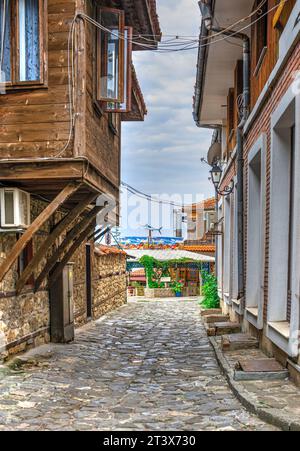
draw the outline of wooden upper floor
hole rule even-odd
[[[2,168],[0,178],[1,183],[18,184],[33,193],[36,185],[46,190],[51,181],[61,179],[62,183],[76,178],[85,179],[97,190],[117,192],[120,184],[120,145],[121,123],[125,120],[143,120],[146,113],[146,108],[131,57],[131,50],[146,50],[143,35],[147,35],[154,50],[161,34],[154,0],[12,0],[8,2],[0,1],[0,52],[1,56],[0,113],[0,163]],[[43,179],[38,184],[28,181]]]

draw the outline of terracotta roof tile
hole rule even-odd
[[[216,202],[215,198],[211,198],[204,201],[204,208],[207,209],[211,209],[215,208],[215,202]]]
[[[185,245],[181,247],[181,249],[192,252],[207,253],[214,253],[216,248],[214,244],[210,244],[208,245],[204,244],[202,245]]]
[[[110,246],[100,245],[96,245],[95,248],[95,254],[100,255],[98,256],[117,254],[126,256],[124,255],[126,255],[125,251],[121,250],[121,249]]]

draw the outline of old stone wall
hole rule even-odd
[[[0,360],[18,352],[49,342],[50,338],[50,309],[47,279],[35,294],[32,284],[46,262],[47,257],[52,254],[53,248],[48,253],[39,265],[30,284],[26,285],[20,294],[16,295],[16,284],[19,277],[19,261],[15,263],[0,285]],[[126,257],[123,253],[103,247],[103,252],[94,253],[94,244],[90,242],[91,248],[92,288],[93,318],[97,319],[108,312],[126,303]],[[72,257],[74,281],[74,314],[75,326],[79,327],[87,322],[86,264],[86,243],[84,243]],[[32,253],[34,254],[51,232],[55,224],[59,222],[66,213],[62,210],[55,213],[34,236],[32,242]],[[0,264],[4,261],[18,239],[17,232],[8,232],[0,233]],[[31,222],[46,208],[47,203],[31,197]],[[61,236],[53,246],[58,246],[65,236]]]
[[[71,262],[74,262],[73,272],[74,276],[74,317],[75,325],[78,327],[86,323],[87,319],[87,312],[86,305],[87,307],[86,296],[86,244],[82,244],[79,248],[74,255]]]
[[[15,289],[18,278],[18,260],[0,284],[0,358],[4,358],[10,355],[24,350],[28,347],[33,347],[49,341],[49,300],[48,291],[43,287],[35,294],[32,285],[27,285],[22,291],[20,295],[16,295]],[[0,233],[0,263],[2,263],[18,239],[17,233],[8,232]],[[52,222],[55,218],[51,218],[33,238],[33,253],[47,237],[52,226]],[[46,202],[31,198],[31,220],[33,221],[46,206]],[[56,215],[61,217],[64,213],[56,213]]]
[[[126,256],[121,253],[116,254],[98,255],[95,252],[93,262],[93,317],[96,319],[117,308],[123,305],[127,302],[127,290],[126,267]]]

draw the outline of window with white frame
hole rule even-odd
[[[246,285],[246,305],[248,320],[257,327],[261,329],[263,325],[264,278],[265,258],[265,189],[266,191],[265,181],[266,135],[261,135],[250,151],[248,158],[248,192],[247,225],[247,262]]]
[[[224,256],[223,269],[224,273],[223,286],[224,295],[229,301],[230,291],[230,284],[231,262],[231,196],[226,196],[224,202]]]
[[[298,231],[300,222],[300,187],[297,175],[300,171],[300,154],[299,150],[300,144],[299,136],[300,126],[299,122],[300,100],[291,87],[282,98],[271,118],[271,160],[270,219],[269,261],[268,284],[268,325],[267,334],[269,339],[291,356],[296,357],[299,353],[299,341],[295,339],[299,331],[300,311],[299,301],[300,293],[300,236]]]

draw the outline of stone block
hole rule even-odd
[[[213,314],[211,315],[207,315],[204,317],[204,321],[208,324],[215,323],[223,323],[229,321],[229,317],[228,315],[218,314]]]
[[[251,336],[247,334],[242,334],[236,333],[238,334],[231,334],[222,336],[222,341],[221,343],[223,352],[224,351],[232,351],[246,349],[252,349],[259,348],[259,342],[256,338]]]
[[[227,322],[221,323],[223,322],[219,323],[214,323],[214,327],[216,328],[216,335],[218,336],[227,334],[231,334],[240,333],[241,331],[241,326],[239,323],[231,322]]]
[[[201,309],[200,314],[203,317],[207,316],[212,315],[222,314],[222,309]]]

